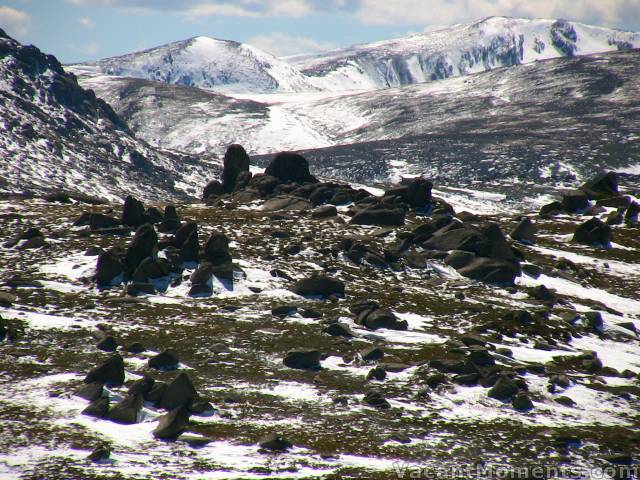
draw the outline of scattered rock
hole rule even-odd
[[[326,205],[315,208],[311,213],[312,218],[321,219],[329,218],[337,216],[338,212],[336,207],[332,205]]]
[[[283,452],[287,451],[293,447],[292,443],[285,439],[282,435],[278,434],[269,434],[259,440],[258,444],[260,448],[267,451],[276,452]]]
[[[87,457],[88,460],[95,463],[101,463],[105,462],[109,459],[111,454],[111,450],[108,445],[102,444],[95,447],[91,453]]]
[[[188,408],[191,404],[198,396],[195,388],[189,376],[185,373],[181,371],[167,387],[162,396],[160,404],[161,407],[167,410],[173,410],[179,407],[183,407]]]
[[[295,305],[282,305],[272,308],[271,312],[273,316],[281,317],[283,318],[288,316],[297,313],[298,309]]]
[[[323,329],[323,332],[333,336],[340,336],[348,338],[354,337],[353,332],[349,328],[349,327],[339,322],[331,323]]]
[[[79,388],[74,394],[74,395],[89,401],[92,402],[96,400],[102,396],[104,389],[103,383],[99,382],[91,382],[93,383],[86,384]]]
[[[318,274],[308,278],[302,279],[297,281],[292,288],[293,292],[299,295],[306,296],[315,296],[328,297],[332,295],[344,296],[345,292],[345,284],[341,281],[322,274]]]
[[[384,397],[380,392],[375,391],[371,391],[366,393],[363,399],[364,403],[370,406],[381,409],[388,409],[392,406],[390,404]]]
[[[563,211],[563,204],[557,201],[555,201],[541,207],[539,214],[540,217],[546,218],[557,215]]]
[[[107,336],[96,345],[96,347],[100,350],[107,352],[114,352],[117,350],[118,344],[116,340],[115,340],[113,336]]]
[[[502,375],[498,379],[492,388],[488,391],[488,396],[500,400],[506,400],[510,399],[519,392],[519,388],[517,384],[510,378],[506,376]]]
[[[177,355],[171,350],[166,350],[150,358],[147,363],[149,367],[162,370],[170,370],[178,368],[179,361]]]
[[[512,401],[512,405],[516,410],[521,411],[527,411],[532,410],[534,406],[529,396],[526,392],[520,392],[513,396]]]
[[[561,202],[563,210],[569,213],[575,213],[579,211],[583,210],[589,207],[589,200],[587,196],[583,191],[579,190],[572,190],[563,195],[562,202]]]
[[[109,410],[110,401],[108,396],[103,396],[96,399],[89,404],[81,413],[84,415],[90,416],[96,418],[104,418],[108,414]]]
[[[580,189],[592,200],[606,198],[618,195],[618,175],[614,172],[603,172],[598,175],[581,186]]]
[[[376,204],[360,210],[354,215],[350,221],[351,224],[358,225],[400,226],[405,224],[405,211],[399,208],[391,208],[383,204]]]
[[[577,227],[573,237],[573,241],[592,246],[606,247],[611,244],[612,231],[611,227],[596,217],[594,217]]]
[[[125,379],[124,366],[124,362],[122,358],[119,354],[116,354],[97,367],[91,370],[84,379],[84,383],[102,382],[100,383],[119,385],[123,384]]]
[[[370,347],[360,352],[360,355],[363,361],[374,361],[381,360],[384,356],[384,352],[381,348],[377,347]]]
[[[387,374],[386,370],[379,366],[377,366],[373,368],[367,373],[366,379],[369,380],[373,380],[382,381],[386,378]]]
[[[169,440],[174,440],[185,431],[189,424],[189,412],[185,406],[181,406],[172,410],[168,413],[160,417],[157,426],[152,433],[155,438]]]
[[[290,350],[285,356],[282,363],[289,368],[309,370],[316,370],[321,368],[320,364],[321,352],[314,350]]]
[[[128,425],[137,423],[139,413],[142,409],[144,403],[144,399],[142,395],[135,395],[131,396],[127,396],[115,405],[111,407],[107,416],[108,419],[116,423]]]
[[[138,227],[149,221],[143,203],[131,196],[127,196],[123,207],[121,223],[126,226]]]
[[[534,243],[537,228],[532,221],[530,217],[523,217],[520,221],[513,229],[510,234],[511,238],[517,241],[528,243]]]

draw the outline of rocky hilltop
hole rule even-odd
[[[19,478],[249,478],[389,478],[399,473],[467,466],[487,472],[532,466],[532,452],[536,452],[535,465],[582,472],[604,469],[623,479],[639,459],[637,421],[640,393],[638,195],[613,172],[605,172],[538,209],[496,214],[465,210],[455,199],[437,195],[432,181],[418,176],[382,191],[316,178],[303,155],[282,151],[260,172],[242,146],[233,144],[226,152],[222,175],[212,175],[199,203],[147,204],[130,195],[123,204],[93,206],[32,199],[0,202],[1,234],[0,407],[0,473]]]

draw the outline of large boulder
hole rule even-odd
[[[185,431],[189,424],[189,418],[190,414],[187,408],[183,406],[174,409],[159,418],[158,425],[153,431],[153,436],[159,439],[171,440],[176,438]]]
[[[125,258],[130,273],[133,273],[143,260],[147,258],[156,259],[158,252],[158,237],[152,225],[147,223],[138,228],[126,251]]]
[[[519,263],[515,261],[509,261],[496,259],[485,257],[477,257],[472,259],[469,263],[457,269],[458,273],[468,278],[492,284],[513,284],[516,277],[521,274],[521,269]]]
[[[432,182],[428,181],[421,177],[414,179],[409,183],[406,195],[407,202],[414,208],[423,208],[430,204],[432,196],[431,191],[433,186]]]
[[[219,232],[215,232],[210,235],[205,244],[204,249],[204,255],[207,261],[211,263],[214,266],[218,266],[230,264],[232,260],[232,258],[229,252],[229,240],[227,236]]]
[[[320,369],[320,364],[321,352],[314,350],[290,350],[285,356],[282,363],[289,368],[300,369]]]
[[[350,222],[351,224],[358,225],[398,226],[404,225],[405,219],[405,211],[402,209],[383,204],[375,204],[359,210],[355,213]]]
[[[163,217],[158,227],[158,230],[163,233],[172,233],[177,231],[181,226],[181,222],[176,209],[174,205],[167,205],[164,210]]]
[[[204,188],[202,197],[204,201],[205,200],[223,195],[225,193],[225,189],[221,182],[217,180],[212,180]]]
[[[513,229],[510,233],[510,237],[517,241],[528,243],[534,243],[537,229],[535,225],[529,217],[523,217]]]
[[[370,330],[375,330],[382,328],[396,330],[407,330],[408,326],[407,322],[403,320],[399,320],[391,310],[380,308],[375,308],[362,311],[358,316],[355,322]]]
[[[131,395],[125,397],[115,405],[112,406],[107,415],[108,419],[114,422],[128,425],[137,423],[139,414],[142,409],[144,403],[144,399],[142,395]]]
[[[305,211],[311,209],[311,204],[306,199],[290,195],[280,195],[265,201],[261,209],[268,212],[279,211]]]
[[[317,183],[318,181],[315,177],[310,174],[308,161],[301,155],[291,152],[281,152],[272,160],[265,170],[265,175],[272,176],[282,182],[307,183]]]
[[[579,211],[583,210],[589,207],[589,200],[586,194],[581,190],[572,190],[563,195],[561,203],[563,210],[569,213],[575,213]]]
[[[189,376],[185,373],[181,372],[176,377],[168,386],[164,392],[160,403],[160,407],[170,410],[181,407],[185,407],[188,408],[194,400],[198,398],[197,392]]]
[[[223,164],[223,179],[222,184],[225,192],[229,193],[233,192],[236,186],[236,182],[239,175],[243,172],[249,172],[250,159],[244,148],[240,145],[234,144],[229,146],[225,154]]]
[[[596,217],[595,216],[577,227],[573,237],[573,241],[592,246],[607,246],[611,243],[612,230],[610,226],[606,224]]]
[[[299,295],[306,296],[318,296],[327,297],[333,295],[344,296],[345,292],[345,283],[339,280],[331,278],[325,275],[320,274],[297,281],[292,288],[293,292]]]
[[[137,227],[149,221],[143,203],[131,196],[127,196],[123,207],[121,223],[126,226]]]
[[[455,222],[452,223],[435,232],[427,241],[423,243],[424,248],[443,251],[460,250],[474,253],[479,256],[492,258],[494,259],[511,261],[515,259],[515,254],[506,240],[499,226],[493,223],[489,223],[479,228],[473,227]]]
[[[84,380],[85,383],[91,383],[98,382],[107,384],[120,385],[124,383],[125,376],[124,369],[124,362],[122,357],[118,353],[90,371],[87,375]]]
[[[96,269],[96,281],[99,287],[107,287],[112,285],[126,270],[125,266],[119,258],[112,252],[108,251],[100,254],[98,257]]]
[[[589,199],[594,200],[606,198],[618,195],[618,178],[616,172],[603,172],[598,175],[584,184],[579,188],[587,195]]]

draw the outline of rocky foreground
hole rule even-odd
[[[260,175],[250,173],[250,160],[243,148],[234,144],[226,153],[222,178],[206,185],[201,203],[146,206],[131,195],[122,205],[89,205],[59,194],[47,200],[8,198],[0,202],[2,228],[0,312],[0,477],[33,479],[88,478],[395,478],[400,467],[408,479],[431,467],[515,468],[534,465],[562,467],[564,478],[598,468],[625,479],[640,457],[637,411],[640,404],[640,239],[638,235],[638,196],[611,171],[597,176],[577,190],[558,192],[558,199],[537,211],[494,216],[465,211],[432,194],[432,182],[418,177],[382,192],[317,180],[300,154],[280,153]]]

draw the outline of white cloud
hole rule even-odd
[[[25,12],[6,6],[0,6],[0,27],[6,30],[9,35],[20,37],[26,35],[29,31],[31,20],[30,15]]]
[[[246,43],[255,46],[276,56],[287,56],[302,53],[309,53],[330,50],[337,46],[330,42],[324,42],[311,38],[295,36],[291,36],[280,33],[272,33],[274,34],[256,36],[249,39]]]
[[[83,27],[87,29],[91,29],[94,28],[95,24],[94,23],[90,18],[87,17],[83,17],[78,19],[78,23]]]
[[[395,0],[391,2],[384,0],[360,0],[356,15],[359,20],[366,24],[397,25],[419,25],[450,24],[469,21],[494,15],[499,16],[531,17],[536,18],[566,18],[570,20],[590,22],[606,25],[614,25],[624,22],[629,14],[635,12],[636,17],[640,15],[640,0],[574,0],[570,3],[563,0],[407,0]]]

